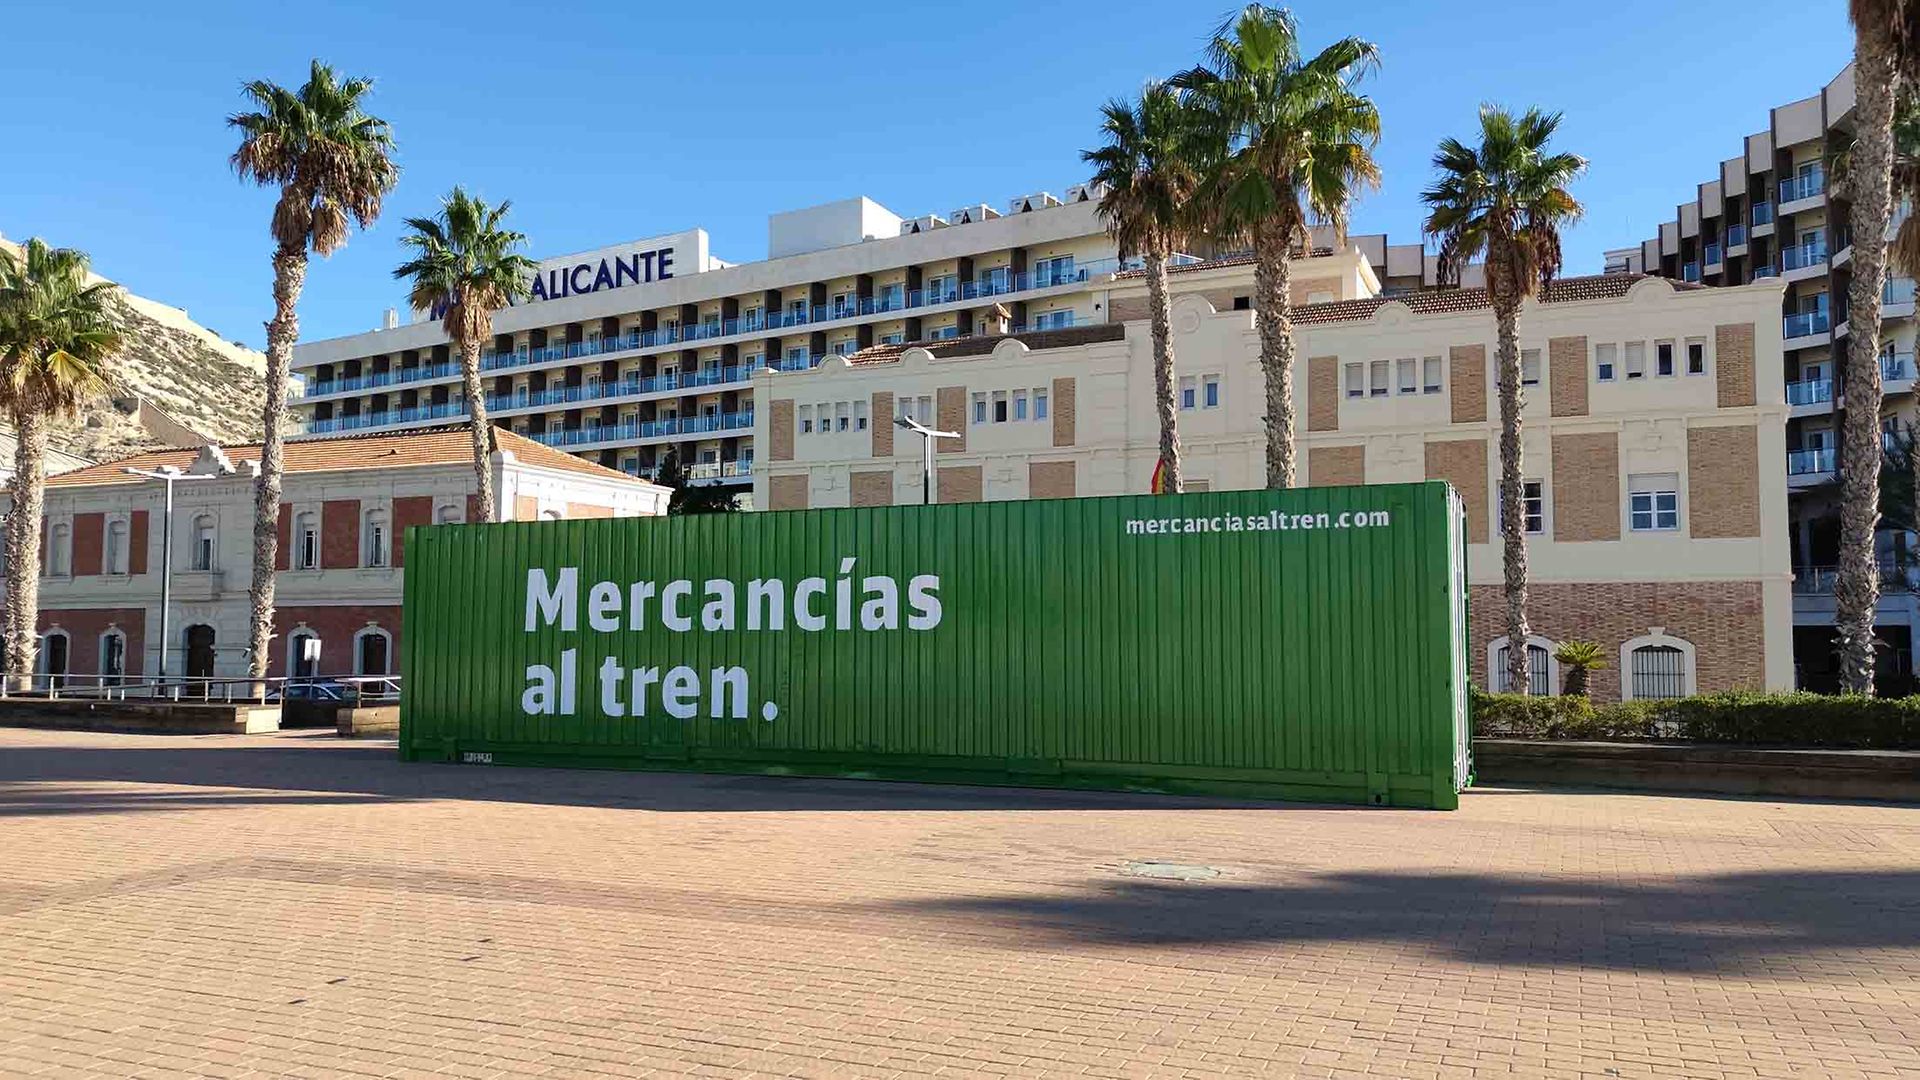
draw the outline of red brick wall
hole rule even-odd
[[[101,574],[103,569],[104,517],[102,513],[75,513],[72,524],[72,539],[73,543],[71,569],[74,576]]]
[[[144,510],[136,510],[130,514],[128,566],[130,574],[139,575],[145,574],[148,568],[149,514]]]
[[[289,570],[290,564],[292,510],[289,505],[282,503],[279,508],[277,526],[277,535],[275,559],[275,570],[283,572]]]
[[[355,499],[324,501],[322,508],[321,537],[321,568],[350,568],[359,566],[358,532],[360,519],[360,501]]]
[[[107,609],[42,609],[39,613],[38,629],[44,632],[57,626],[69,635],[68,671],[80,674],[99,674],[100,660],[99,636],[112,624],[124,633],[127,639],[126,674],[133,675],[143,674],[145,613],[144,608],[111,608]]]
[[[1655,626],[1694,645],[1696,657],[1696,687],[1699,692],[1765,687],[1765,665],[1762,591],[1759,582],[1719,581],[1713,582],[1623,583],[1530,583],[1528,621],[1534,633],[1558,643],[1575,639],[1597,642],[1607,654],[1607,667],[1592,673],[1592,695],[1597,701],[1620,699],[1619,647],[1627,640],[1645,635]],[[1470,591],[1470,667],[1475,684],[1488,685],[1487,645],[1504,634],[1505,601],[1499,585],[1473,585]]]
[[[313,606],[276,608],[275,615],[274,653],[270,666],[270,675],[281,676],[287,672],[287,644],[289,636],[303,623],[321,637],[321,650],[318,672],[324,675],[352,675],[355,671],[354,636],[372,621],[391,634],[390,670],[398,671],[402,610],[398,605],[386,606]]]
[[[410,526],[422,526],[431,524],[433,519],[433,499],[430,495],[393,498],[393,533],[392,558],[394,567],[404,566],[404,551],[406,531]]]
[[[465,523],[477,523],[481,522],[479,498],[477,494],[468,494],[466,500]]]

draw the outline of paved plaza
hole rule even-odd
[[[398,764],[389,743],[341,743],[327,736],[164,738],[0,730],[0,1072],[8,1076],[1070,1076],[1699,1077],[1920,1076],[1920,808],[1560,792],[1477,790],[1457,813],[1252,805],[1198,799],[763,778]]]

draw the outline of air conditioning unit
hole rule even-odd
[[[1009,213],[1016,214],[1062,205],[1061,201],[1048,192],[1043,191],[1013,198],[1009,202]]]
[[[1003,216],[988,205],[983,203],[963,207],[956,209],[948,216],[951,223],[955,225],[962,225],[984,221]]]
[[[1100,181],[1092,181],[1087,183],[1072,185],[1067,190],[1065,199],[1066,203],[1098,202],[1106,196],[1110,189],[1110,185]]]
[[[927,232],[940,228],[946,227],[948,223],[946,219],[936,214],[930,214],[902,221],[900,228],[900,235],[910,235]]]

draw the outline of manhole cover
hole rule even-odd
[[[1124,874],[1150,878],[1187,881],[1214,879],[1222,874],[1219,869],[1200,865],[1153,861],[1130,861],[1123,864],[1121,869]]]

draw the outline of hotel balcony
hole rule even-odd
[[[1794,487],[1808,487],[1831,480],[1835,471],[1835,449],[1827,448],[1788,451],[1787,471],[1789,486]]]
[[[1826,274],[1828,250],[1825,240],[1782,248],[1780,254],[1780,264],[1783,278],[1790,282],[1814,278]]]
[[[1777,277],[1779,272],[1777,267],[1771,264],[1756,265],[1752,271],[1752,279],[1756,281],[1772,277]]]
[[[1750,214],[1751,234],[1755,238],[1773,235],[1774,229],[1774,208],[1772,203],[1764,201],[1753,203]]]
[[[538,391],[521,390],[508,394],[488,394],[488,412],[503,414],[522,410],[551,408],[585,402],[605,402],[626,398],[638,398],[653,394],[669,394],[677,396],[690,390],[713,390],[746,387],[762,365],[756,363],[712,368],[642,378],[638,377],[603,383],[591,382],[576,386],[551,387]],[[810,357],[802,359],[776,361],[772,366],[779,369],[817,366],[825,357]]]
[[[733,412],[645,421],[629,421],[612,424],[592,424],[577,428],[528,433],[528,437],[552,447],[570,450],[577,450],[617,443],[630,443],[700,434],[718,434],[752,429],[754,413],[751,409]]]
[[[1701,278],[1701,265],[1697,262],[1685,262],[1682,267],[1682,280],[1689,282],[1699,282]]]
[[[1822,170],[1816,169],[1806,174],[1781,181],[1778,186],[1779,214],[1786,215],[1816,208],[1823,204],[1825,189],[1825,177]]]
[[[1721,244],[1717,242],[1709,242],[1704,246],[1703,267],[1707,272],[1713,272],[1724,264],[1724,252]]]
[[[885,292],[839,304],[803,305],[791,309],[729,319],[717,319],[607,337],[592,336],[580,342],[556,344],[538,348],[522,347],[510,353],[483,352],[481,364],[482,373],[568,363],[572,361],[679,346],[695,342],[718,345],[759,337],[781,336],[783,331],[804,327],[812,330],[851,320],[870,319],[1082,284],[1138,266],[1135,260],[1104,259],[1080,264],[1055,264],[1047,269],[1016,274],[997,273],[944,288]],[[445,363],[376,374],[311,381],[307,399],[404,383],[459,378],[458,364]],[[1194,256],[1176,255],[1174,265],[1186,265],[1203,261]]]
[[[1786,384],[1786,398],[1794,418],[1831,413],[1836,389],[1833,379],[1828,378],[1792,381]],[[1885,353],[1881,358],[1883,393],[1890,394],[1909,392],[1914,389],[1915,373],[1915,361],[1913,352]]]
[[[1783,334],[1790,348],[1804,348],[1828,343],[1831,339],[1829,314],[1825,311],[1791,314],[1784,317]]]
[[[1837,568],[1830,566],[1796,567],[1794,571],[1793,592],[1805,595],[1824,595],[1832,593],[1837,575]],[[1904,565],[1893,559],[1878,559],[1882,593],[1913,593],[1916,589],[1916,568]]]
[[[1739,223],[1732,223],[1725,229],[1724,242],[1727,255],[1737,256],[1745,254],[1748,243],[1748,233],[1746,225]]]
[[[1910,318],[1914,316],[1916,289],[1914,280],[1909,278],[1891,277],[1884,284],[1882,298],[1882,321]],[[1833,338],[1837,340],[1847,337],[1850,331],[1848,322],[1843,321],[1833,326]]]

